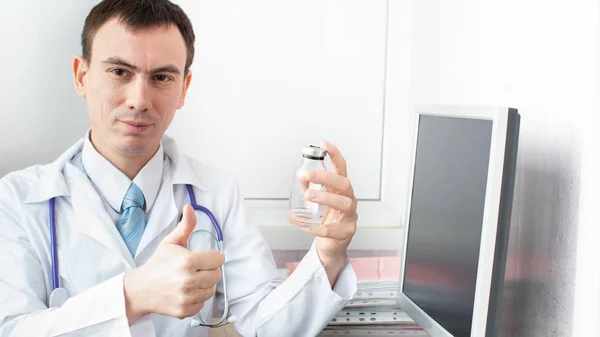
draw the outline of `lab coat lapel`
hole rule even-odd
[[[139,245],[137,249],[136,256],[168,227],[171,225],[178,215],[178,209],[175,202],[173,191],[173,185],[168,174],[163,174],[163,181],[156,200],[153,207],[154,207]],[[165,170],[169,170],[169,164],[165,165]]]
[[[82,150],[83,140],[79,140],[44,170],[40,180],[39,189],[33,189],[24,201],[24,203],[35,203],[46,202],[52,198],[60,196],[69,196],[70,194],[69,189],[63,176],[63,169],[68,161],[76,154]]]
[[[135,263],[124,242],[112,220],[106,211],[103,207],[102,201],[85,175],[72,165],[68,164],[65,168],[65,175],[71,191],[71,200],[75,219],[74,224],[81,232],[102,244],[112,251],[118,254],[131,268],[135,268]]]
[[[190,166],[186,157],[180,152],[178,147],[174,140],[168,136],[164,135],[162,140],[164,152],[167,158],[163,170],[163,181],[159,193],[153,207],[154,208],[148,221],[146,229],[143,235],[137,250],[136,256],[140,255],[143,249],[150,245],[157,236],[164,236],[163,233],[177,218],[180,213],[175,197],[175,186],[190,184],[204,191],[208,190],[199,180],[193,170]],[[183,205],[178,206],[183,208]]]

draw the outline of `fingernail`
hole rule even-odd
[[[317,192],[315,191],[309,191],[308,194],[308,199],[311,200],[315,200],[317,197]]]

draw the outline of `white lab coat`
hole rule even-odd
[[[162,184],[134,260],[131,256],[96,192],[85,175],[69,161],[82,149],[83,140],[79,141],[50,165],[31,167],[8,175],[0,180],[0,336],[208,336],[208,328],[189,328],[189,321],[155,314],[146,315],[130,327],[126,316],[123,289],[123,272],[143,264],[150,258],[160,241],[175,228],[184,204],[190,203],[184,184],[192,184],[198,203],[212,210],[223,229],[230,314],[237,315],[236,329],[244,336],[315,336],[356,292],[356,277],[350,265],[345,265],[332,291],[324,270],[313,246],[292,275],[284,281],[278,274],[271,251],[256,226],[247,223],[242,198],[235,183],[231,178],[181,154],[173,140],[165,136],[162,142],[166,157]],[[60,282],[72,296],[61,308],[47,308],[48,298],[52,290],[51,275],[49,221],[49,201],[56,196],[56,219]],[[212,317],[212,298],[202,308],[202,317]],[[216,299],[218,307],[223,307],[222,283],[218,283]],[[199,221],[197,227],[212,230],[210,223]]]

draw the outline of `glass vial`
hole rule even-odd
[[[307,190],[309,189],[321,191],[325,191],[326,187],[319,184],[309,183],[305,177],[306,172],[313,170],[322,171],[326,171],[324,161],[326,154],[326,150],[314,145],[308,145],[302,147],[302,161],[296,169],[294,173],[294,179],[291,191],[288,218],[293,224],[303,227],[316,227],[320,225],[323,217],[323,205],[314,202],[306,201],[304,197]]]

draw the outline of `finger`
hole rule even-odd
[[[330,224],[326,224],[319,227],[311,228],[302,228],[305,232],[314,236],[333,239],[336,240],[344,241],[348,240],[352,238],[356,231],[356,226],[352,223],[332,223]]]
[[[193,312],[197,306],[201,307],[197,309],[201,309],[203,304],[216,293],[216,286],[213,286],[205,289],[195,288],[189,292],[180,294],[178,298],[177,304],[182,311],[185,311],[186,316],[191,316],[195,314],[200,310]]]
[[[344,213],[353,212],[356,208],[355,202],[352,198],[330,192],[320,191],[309,189],[304,196],[306,200],[327,206],[331,208],[335,209]]]
[[[306,176],[301,174],[302,175],[298,175],[298,180],[302,189],[302,193],[306,192],[306,191],[308,188],[310,183],[307,177]]]
[[[338,174],[345,177],[347,176],[347,169],[346,162],[339,150],[335,145],[325,141],[324,141],[319,145],[324,149],[325,149],[329,156],[332,162],[333,167],[333,171]]]
[[[214,285],[208,288],[198,288],[193,294],[193,302],[194,304],[203,303],[215,295],[216,291],[216,285]]]
[[[187,247],[187,241],[189,237],[194,229],[196,225],[196,216],[193,208],[189,205],[185,205],[183,209],[182,219],[171,233],[165,237],[162,241],[162,243],[175,244],[183,247]]]
[[[333,172],[321,171],[316,171],[312,170],[307,172],[306,177],[310,182],[317,184],[323,185],[333,189],[346,196],[350,197],[354,197],[353,188],[349,179],[344,176],[338,174]]]
[[[221,279],[221,272],[218,268],[213,270],[201,270],[196,273],[193,277],[197,280],[196,287],[202,289],[206,289],[211,287],[217,284]]]
[[[204,305],[204,301],[198,301],[193,296],[190,300],[186,299],[181,299],[176,307],[172,309],[170,313],[167,314],[170,316],[175,317],[180,319],[184,319],[191,316],[195,315],[200,312]]]
[[[293,211],[289,211],[288,214],[288,222],[295,226],[304,227],[308,225],[309,224],[314,225],[313,219],[309,218],[304,219],[300,217],[294,215]],[[322,217],[325,218],[325,215]]]
[[[202,249],[204,250],[192,251],[189,252],[189,257],[191,261],[190,267],[195,271],[200,270],[212,270],[217,269],[224,264],[224,255],[217,250],[211,249]]]

